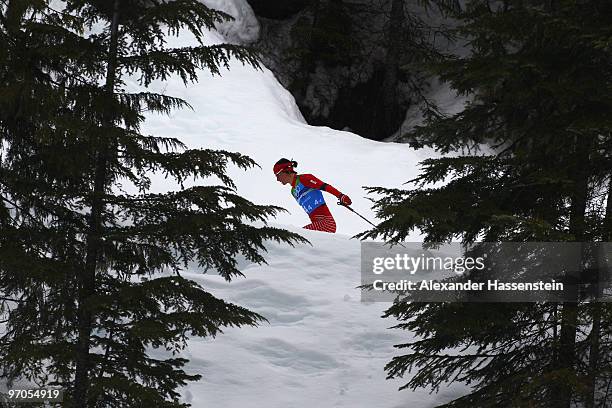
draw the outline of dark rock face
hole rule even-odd
[[[259,40],[256,44],[267,67],[273,72],[284,87],[292,93],[302,114],[309,124],[351,131],[369,139],[382,140],[401,132],[407,111],[419,99],[414,86],[425,86],[423,73],[414,70],[418,57],[410,47],[410,42],[404,41],[404,31],[410,22],[401,13],[391,13],[394,4],[403,6],[404,2],[397,0],[374,2],[367,0],[310,0],[273,2],[248,0],[257,15],[261,27]],[[399,16],[395,35],[389,35],[392,15]],[[381,4],[380,8],[373,7],[373,3]]]
[[[395,100],[392,107],[386,107],[382,100],[383,78],[383,69],[377,69],[366,81],[352,85],[346,85],[338,87],[337,97],[331,106],[327,115],[314,114],[307,105],[298,100],[298,105],[308,123],[320,126],[328,126],[335,129],[347,129],[366,138],[374,140],[382,140],[395,132],[401,125],[404,119],[404,112],[409,106],[407,101]]]
[[[272,19],[285,19],[293,16],[302,10],[310,4],[313,0],[247,0],[257,16]]]

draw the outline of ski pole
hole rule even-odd
[[[338,204],[348,209],[360,217],[371,225],[376,228],[377,226],[371,222],[363,216],[349,206],[344,204],[340,201],[338,201]],[[400,242],[397,243],[404,248],[407,248]]]
[[[338,204],[348,209],[360,217],[371,225],[376,228],[377,226],[360,214],[349,206],[344,204],[342,204],[339,200]]]

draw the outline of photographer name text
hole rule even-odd
[[[385,291],[478,291],[564,291],[564,283],[553,280],[549,281],[523,282],[502,282],[498,280],[488,280],[485,282],[474,282],[470,280],[463,282],[441,282],[433,280],[414,281],[406,280],[402,280],[394,282],[386,282],[382,280],[375,280],[373,283],[374,290]]]

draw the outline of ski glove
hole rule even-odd
[[[346,195],[342,194],[339,198],[339,204],[342,205],[348,206],[352,204],[352,202],[350,198]]]

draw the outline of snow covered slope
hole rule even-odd
[[[429,394],[428,390],[397,391],[407,380],[385,380],[384,366],[397,352],[392,345],[409,340],[406,332],[386,329],[396,322],[379,316],[390,303],[362,303],[356,286],[360,284],[360,243],[345,236],[306,231],[302,234],[312,242],[313,246],[303,245],[294,249],[270,244],[269,266],[245,265],[243,271],[247,277],[230,283],[215,275],[203,275],[200,271],[192,270],[184,276],[197,281],[217,296],[247,307],[267,317],[270,323],[254,328],[229,329],[216,339],[192,339],[184,356],[191,360],[187,369],[203,374],[203,380],[188,385],[183,392],[186,401],[197,407],[252,408],[306,408],[315,407],[380,408],[433,407],[465,393],[463,387],[442,388],[438,394]]]
[[[244,265],[243,270],[247,278],[227,283],[218,276],[205,274],[194,268],[184,275],[197,281],[217,296],[247,307],[267,317],[269,324],[254,328],[230,329],[216,339],[191,339],[184,356],[190,360],[188,371],[204,374],[202,381],[190,384],[182,391],[186,401],[197,407],[251,408],[362,407],[390,408],[434,406],[462,393],[462,387],[443,390],[430,396],[427,389],[414,392],[397,390],[406,380],[386,381],[383,366],[398,352],[391,346],[408,340],[406,333],[386,329],[396,322],[379,317],[389,304],[360,302],[359,285],[360,245],[349,237],[367,228],[367,224],[349,211],[336,205],[334,196],[325,195],[338,223],[338,234],[333,235],[300,229],[309,220],[290,194],[289,188],[278,183],[272,173],[272,165],[282,156],[299,162],[298,171],[313,174],[352,197],[355,209],[374,221],[374,215],[361,187],[365,185],[396,187],[419,174],[418,161],[435,154],[427,150],[414,151],[404,144],[374,142],[351,133],[306,125],[292,97],[265,67],[260,71],[233,62],[230,70],[215,78],[202,72],[199,83],[185,87],[177,80],[155,84],[152,90],[186,98],[195,109],[176,112],[171,117],[151,116],[143,132],[179,138],[191,148],[213,148],[240,152],[254,158],[262,167],[246,171],[230,169],[240,194],[257,203],[280,205],[291,211],[273,220],[275,224],[299,232],[313,243],[294,248],[269,244],[268,265]],[[153,189],[160,191],[178,188],[161,177],[154,178]],[[210,43],[222,41],[218,34],[211,33]],[[190,39],[183,37],[177,40],[177,45],[185,45]]]

